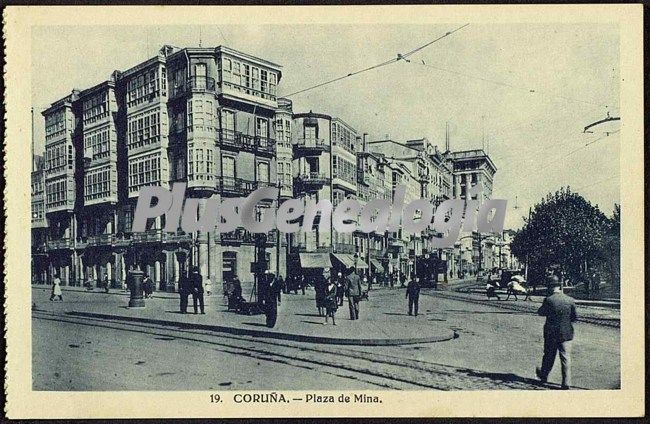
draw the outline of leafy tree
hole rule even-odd
[[[529,279],[534,286],[542,283],[544,270],[551,265],[559,266],[563,273],[573,279],[578,279],[587,265],[602,264],[614,257],[618,260],[617,242],[619,246],[620,210],[617,205],[613,217],[609,218],[596,207],[577,193],[571,192],[570,187],[566,187],[548,195],[534,206],[522,229],[519,230],[513,239],[511,249],[513,253],[522,263],[528,259],[529,267]],[[613,262],[609,268],[615,267]]]

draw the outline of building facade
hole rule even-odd
[[[65,285],[98,285],[107,279],[114,287],[124,287],[129,268],[139,268],[149,275],[160,290],[177,291],[179,279],[194,265],[206,277],[217,283],[237,277],[243,281],[252,281],[259,266],[284,276],[331,264],[336,270],[351,266],[381,274],[442,273],[446,275],[493,264],[495,259],[482,248],[497,243],[472,236],[461,239],[455,249],[435,249],[433,241],[440,236],[431,229],[414,236],[401,231],[378,233],[336,233],[331,225],[321,228],[318,214],[313,227],[294,234],[251,234],[242,227],[226,233],[212,230],[184,233],[176,223],[167,223],[164,216],[148,220],[145,232],[130,232],[141,187],[185,185],[185,196],[197,207],[187,215],[201,221],[208,199],[244,197],[260,187],[278,187],[278,198],[258,204],[258,218],[287,199],[296,198],[317,204],[326,200],[335,208],[345,199],[357,199],[362,205],[374,199],[394,200],[396,187],[406,186],[406,202],[421,198],[429,199],[434,207],[453,196],[465,198],[468,189],[480,181],[484,187],[483,197],[489,198],[496,168],[484,151],[442,152],[426,138],[397,142],[393,140],[372,141],[342,119],[318,112],[294,113],[291,100],[277,97],[277,87],[283,74],[279,65],[224,46],[213,48],[180,48],[166,45],[155,56],[126,70],[113,72],[107,80],[85,90],[75,90],[43,111],[45,122],[45,155],[36,159],[32,174],[32,242],[34,280],[45,282],[58,275]],[[503,262],[503,241],[497,260]]]
[[[256,238],[242,228],[226,234],[209,231],[186,235],[179,229],[167,233],[164,217],[149,220],[145,232],[135,234],[130,231],[140,188],[147,186],[171,187],[175,183],[186,184],[186,197],[199,199],[197,219],[201,217],[205,200],[213,196],[242,197],[259,187],[277,185],[275,128],[278,105],[276,94],[282,67],[265,60],[225,47],[180,49],[165,45],[156,56],[127,70],[113,72],[110,79],[86,90],[77,91],[53,104],[43,112],[46,125],[44,182],[44,206],[47,229],[45,248],[49,268],[47,277],[60,276],[64,284],[98,283],[106,278],[115,286],[124,286],[128,268],[138,267],[150,276],[160,289],[177,290],[179,277],[191,266],[198,266],[203,275],[218,281],[237,275],[244,281],[254,278],[249,263],[263,259],[272,268],[284,267],[275,233]],[[288,149],[286,135],[282,147]]]

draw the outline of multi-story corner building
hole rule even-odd
[[[45,158],[45,212],[48,228],[46,248],[51,275],[59,274],[64,284],[79,284],[85,280],[99,281],[107,277],[118,286],[124,285],[127,270],[132,266],[142,268],[162,289],[175,290],[181,275],[192,265],[199,266],[203,275],[217,281],[237,275],[243,281],[253,279],[250,262],[265,260],[270,268],[284,267],[274,233],[256,238],[242,229],[225,234],[209,231],[190,234],[162,231],[166,226],[164,217],[148,220],[146,232],[131,234],[131,228],[139,191],[144,186],[170,187],[175,183],[186,183],[186,196],[205,199],[211,196],[244,197],[259,186],[277,185],[275,129],[277,104],[276,93],[281,76],[280,65],[225,47],[180,49],[165,45],[156,56],[125,71],[114,71],[109,80],[86,90],[78,91],[54,103],[43,113],[46,123]],[[285,151],[291,135],[283,132]]]
[[[367,151],[367,144],[364,139],[362,151],[357,152],[357,199],[361,204],[365,204],[375,199],[384,199],[390,202],[392,198],[392,174],[389,163],[383,155]],[[388,244],[389,240],[387,232],[366,234],[362,236],[361,255],[370,266],[371,270],[381,275],[385,274],[389,268]]]
[[[482,201],[491,198],[494,176],[497,169],[488,155],[482,149],[464,151],[448,152],[446,156],[453,165],[453,195],[457,198],[467,199],[468,191],[477,184],[482,183],[483,191],[477,195],[473,195],[471,199]],[[495,266],[494,255],[495,241],[493,237],[485,237],[475,231],[470,235],[461,237],[456,244],[453,257],[455,265],[453,271],[456,275],[460,274],[475,273],[482,270],[487,270]]]
[[[279,191],[279,203],[294,197],[293,185],[293,138],[292,125],[293,115],[292,102],[288,99],[282,98],[278,98],[278,108],[275,115],[275,124],[276,145],[275,153],[277,176],[276,180]],[[287,276],[286,263],[286,259],[290,257],[291,235],[278,233],[279,240],[278,241],[279,247],[277,260],[284,265],[278,267],[280,275]]]
[[[80,158],[79,128],[81,124],[78,101],[79,91],[75,89],[71,94],[53,103],[42,113],[45,120],[45,214],[47,222],[47,238],[46,249],[48,256],[48,275],[59,276],[64,285],[77,282],[78,259],[75,244],[77,233],[77,211],[82,199],[78,195],[83,189],[83,184],[76,176],[76,171],[82,166]]]
[[[118,174],[117,170],[118,150],[118,134],[117,130],[118,108],[115,90],[115,74],[110,79],[86,90],[81,91],[78,98],[79,114],[76,118],[80,121],[80,148],[83,159],[82,167],[77,170],[75,177],[81,184],[82,190],[77,193],[79,204],[76,215],[77,227],[75,246],[77,253],[76,273],[78,281],[103,281],[106,277],[111,281],[120,281],[124,278],[116,278],[116,274],[123,276],[125,272],[123,262],[113,249],[113,244],[118,222]]]
[[[325,200],[331,202],[334,208],[343,200],[347,198],[357,199],[357,162],[356,153],[359,143],[356,130],[339,118],[311,111],[307,113],[298,113],[293,115],[293,137],[294,143],[293,156],[294,194],[295,198],[303,198],[309,202],[318,202]],[[364,235],[336,233],[331,227],[318,232],[318,218],[311,230],[303,228],[301,232],[292,237],[290,260],[305,270],[323,262],[323,253],[331,253],[334,260],[332,264],[335,269],[356,265],[360,270],[369,268],[361,252]]]
[[[47,230],[47,222],[45,216],[45,184],[44,159],[42,155],[34,155],[33,159],[31,175],[31,225],[32,281],[39,283],[45,283],[47,280],[47,267],[48,267],[46,250]]]

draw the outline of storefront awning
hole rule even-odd
[[[300,253],[300,266],[303,268],[329,268],[332,266],[331,263],[329,253]]]
[[[348,268],[354,267],[355,263],[354,262],[354,258],[353,256],[349,254],[339,253],[334,253],[331,255],[347,269]]]
[[[353,254],[335,253],[337,254],[332,254],[335,259],[339,262],[346,268],[353,268],[356,266],[357,269],[367,269],[368,267],[367,263],[359,258],[355,258]]]
[[[380,262],[376,259],[370,259],[370,261],[376,272],[380,273],[384,273],[385,272],[384,268]]]

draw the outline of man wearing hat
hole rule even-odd
[[[361,280],[357,273],[354,267],[349,268],[349,273],[346,279],[346,292],[348,299],[350,315],[351,320],[359,320],[359,303],[362,293]]]
[[[200,313],[205,315],[204,306],[204,291],[202,277],[199,268],[195,266],[192,269],[191,275],[189,276],[190,282],[190,288],[193,300],[193,304],[194,314],[198,314],[197,300],[200,307]]]
[[[546,382],[548,376],[554,364],[556,352],[559,352],[562,370],[562,389],[569,389],[571,374],[571,363],[570,359],[571,341],[574,335],[573,322],[577,321],[576,306],[574,300],[562,292],[560,279],[554,275],[549,279],[549,290],[551,294],[546,297],[538,311],[539,315],[547,317],[544,329],[544,353],[541,368],[536,367],[536,373],[542,382]]]

